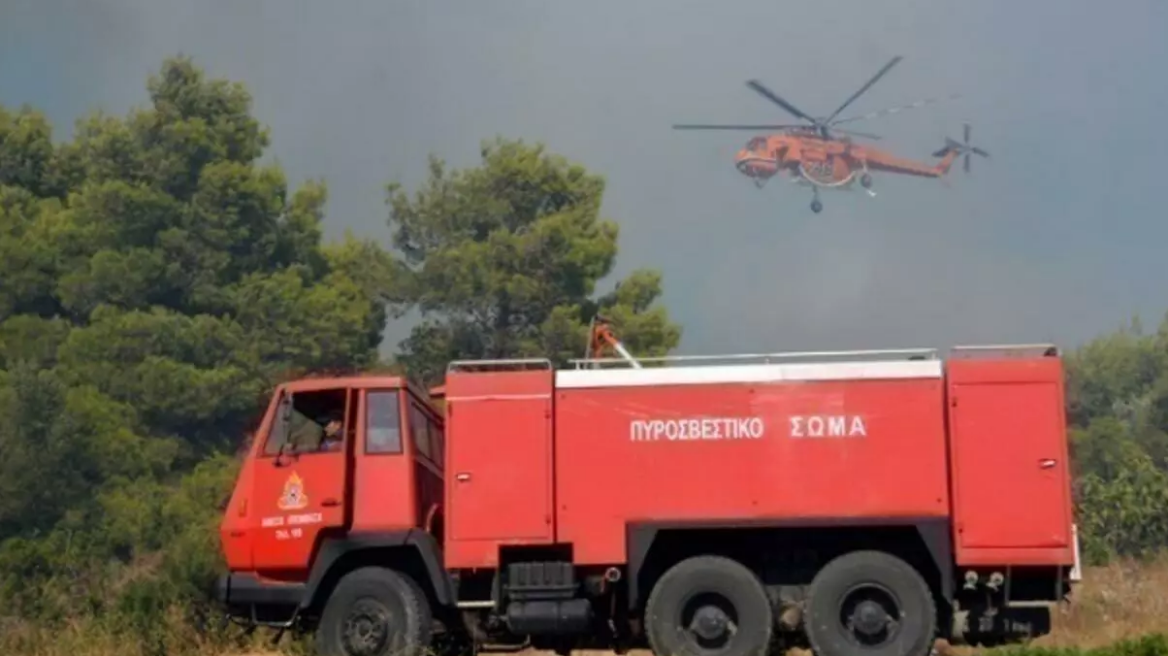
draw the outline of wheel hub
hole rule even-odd
[[[898,638],[900,606],[898,598],[890,591],[878,584],[856,586],[844,596],[840,619],[854,642],[864,646],[874,646],[888,644]]]
[[[694,633],[704,640],[714,640],[724,635],[727,631],[729,624],[729,618],[723,610],[715,606],[705,606],[696,611],[691,627]]]
[[[875,601],[865,600],[859,604],[853,615],[855,629],[869,636],[874,636],[886,628],[889,618],[883,607]]]
[[[390,614],[384,606],[371,600],[361,600],[353,606],[346,618],[343,633],[343,641],[346,653],[352,656],[372,656],[383,651],[389,640],[390,628]]]

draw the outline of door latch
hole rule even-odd
[[[460,482],[466,482],[470,480],[470,473],[458,473],[456,476],[456,480]]]
[[[1048,469],[1053,468],[1056,464],[1056,460],[1052,459],[1043,459],[1038,462],[1041,469]]]

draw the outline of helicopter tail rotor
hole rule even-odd
[[[966,173],[971,172],[971,153],[987,158],[991,157],[988,152],[976,146],[971,145],[970,141],[971,133],[971,127],[969,123],[965,123],[963,127],[963,142],[959,142],[951,138],[946,138],[946,145],[941,149],[933,153],[933,157],[944,157],[950,153],[954,153],[958,156],[963,157],[963,168]]]

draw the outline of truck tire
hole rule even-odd
[[[804,620],[805,630],[813,651],[820,656],[849,656],[860,651],[875,656],[924,656],[932,651],[936,628],[936,609],[931,590],[919,572],[903,560],[880,551],[857,551],[836,558],[823,567],[812,581],[805,601]]]
[[[736,561],[721,556],[699,556],[683,560],[666,571],[655,585],[646,603],[645,627],[651,649],[657,656],[708,656],[716,653],[720,656],[765,656],[770,648],[774,623],[771,605],[761,582],[753,572]]]
[[[378,567],[365,567],[351,572],[342,577],[328,599],[316,631],[316,650],[323,656],[420,656],[430,645],[432,612],[425,594],[415,581],[407,575]]]

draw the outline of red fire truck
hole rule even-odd
[[[935,639],[986,644],[1049,631],[1050,607],[1065,600],[1079,576],[1078,542],[1073,524],[1061,357],[1049,347],[965,347],[942,356],[930,350],[688,358],[588,360],[557,370],[546,360],[455,362],[447,370],[442,412],[429,393],[400,378],[379,376],[290,382],[275,392],[225,512],[220,534],[229,570],[217,588],[229,616],[243,623],[315,632],[318,649],[328,656],[370,656],[445,647],[627,648],[646,644],[658,655],[763,655],[790,638],[826,656],[867,653],[909,656],[928,653]]]

